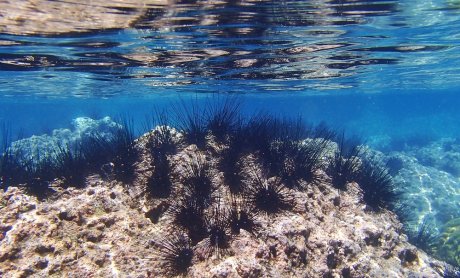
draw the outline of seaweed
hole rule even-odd
[[[379,211],[385,208],[391,208],[398,198],[398,194],[396,192],[392,177],[386,167],[384,167],[380,161],[374,157],[375,158],[363,158],[360,168],[357,180],[363,194],[363,200],[370,209],[374,211]]]
[[[189,238],[184,234],[179,232],[175,232],[167,237],[157,240],[159,258],[166,271],[168,275],[173,276],[183,275],[187,273],[189,268],[193,262],[194,251]]]
[[[436,255],[441,258],[448,263],[458,267],[460,266],[460,248],[459,250],[460,242],[460,218],[453,218],[446,223],[441,226],[440,231],[439,238],[437,245],[437,250]]]

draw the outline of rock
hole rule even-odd
[[[35,250],[38,254],[42,255],[42,256],[47,254],[48,253],[53,253],[55,249],[55,247],[51,245],[47,245],[41,244],[35,248]]]
[[[183,189],[179,178],[170,198],[154,199],[145,194],[146,172],[151,159],[147,150],[143,149],[140,160],[136,164],[136,177],[130,186],[124,186],[120,183],[104,180],[96,175],[88,177],[88,188],[61,190],[51,199],[39,202],[14,186],[0,193],[0,202],[5,205],[0,207],[1,229],[4,238],[0,241],[0,273],[16,277],[23,275],[46,277],[53,275],[57,277],[114,277],[172,277],[171,273],[158,247],[173,234],[183,229],[174,223],[170,207],[178,201]],[[324,173],[320,173],[324,182],[317,186],[308,186],[305,191],[296,191],[292,209],[273,214],[261,212],[254,216],[257,228],[252,231],[241,229],[239,235],[229,235],[229,244],[220,252],[212,249],[209,238],[197,242],[194,257],[186,276],[191,277],[388,277],[408,277],[414,273],[421,273],[426,277],[440,277],[437,268],[441,263],[412,246],[401,232],[401,224],[393,214],[387,211],[377,213],[367,211],[359,200],[360,196],[355,184],[349,190],[339,192],[328,183]],[[229,194],[222,185],[222,174],[215,168],[219,161],[219,152],[204,153],[195,147],[179,146],[177,154],[171,155],[169,160],[181,166],[187,163],[184,159],[197,152],[203,153],[210,164],[213,184],[223,203]],[[98,125],[86,119],[76,122],[74,132],[86,137],[87,125],[91,131]],[[144,148],[149,134],[136,141],[140,149]],[[404,165],[417,162],[401,155]],[[182,167],[176,167],[173,176],[180,176]],[[398,175],[405,175],[406,168],[398,170]],[[253,163],[254,158],[248,157],[248,163]],[[109,123],[101,125],[110,129]]]
[[[95,120],[87,117],[80,117],[73,120],[73,130],[67,129],[54,129],[51,135],[34,135],[28,138],[18,140],[11,143],[11,149],[13,153],[20,153],[21,158],[28,160],[41,161],[50,157],[54,157],[60,146],[69,146],[70,151],[74,149],[77,142],[84,141],[96,135],[102,138],[110,138],[122,127],[113,121],[112,121],[110,117],[105,117],[99,120]]]
[[[402,264],[406,264],[408,263],[410,264],[414,262],[418,258],[417,253],[418,252],[414,249],[416,248],[409,248],[401,251],[398,255],[400,259]]]

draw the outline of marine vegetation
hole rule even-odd
[[[440,232],[439,241],[437,247],[437,251],[436,255],[443,259],[447,262],[455,266],[460,267],[460,218],[456,218],[447,222],[442,228]]]

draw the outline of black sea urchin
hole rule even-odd
[[[239,131],[240,134],[237,134],[237,138],[240,138],[239,142],[240,147],[249,151],[258,151],[261,155],[268,154],[271,143],[276,137],[277,131],[275,128],[276,118],[268,114],[264,113],[260,113],[252,116],[249,120]]]
[[[65,186],[74,187],[80,188],[85,186],[85,179],[88,169],[88,162],[84,154],[81,143],[78,141],[72,151],[68,145],[60,146],[58,148],[55,155],[56,157],[55,159],[57,171],[57,176],[63,180]]]
[[[363,200],[369,208],[375,211],[379,211],[382,209],[391,207],[396,200],[398,195],[395,190],[392,177],[384,166],[375,158],[363,158],[361,164],[357,180],[363,194]]]
[[[52,156],[48,155],[43,155],[40,153],[33,159],[29,159],[21,158],[21,168],[20,172],[22,176],[19,180],[23,182],[22,186],[24,186],[27,192],[32,195],[36,196],[38,199],[42,200],[49,196],[54,190],[50,187],[50,183],[55,179],[56,175],[56,169],[55,160]]]
[[[241,193],[243,186],[243,163],[241,160],[241,156],[242,156],[240,148],[232,142],[227,148],[222,151],[221,155],[221,159],[219,163],[220,170],[223,172],[225,184],[229,187],[231,193]]]
[[[358,173],[359,173],[360,161],[359,157],[362,151],[361,147],[356,143],[350,141],[346,141],[343,134],[338,143],[338,148],[333,155],[330,160],[327,171],[328,174],[331,179],[331,182],[334,187],[340,190],[345,190],[348,183],[355,181],[357,181]]]
[[[409,238],[409,242],[431,255],[435,254],[437,245],[439,240],[434,226],[428,222],[426,217],[422,222],[412,229],[408,229],[407,233]]]
[[[187,196],[193,199],[195,199],[198,204],[204,208],[205,207],[209,206],[212,200],[212,193],[214,190],[211,179],[210,172],[210,165],[205,156],[201,154],[193,154],[190,158],[185,164],[182,169],[183,175],[183,180],[184,190]]]
[[[135,146],[133,125],[132,121],[122,117],[119,121],[121,127],[110,137],[99,134],[94,134],[83,142],[83,152],[88,161],[95,171],[100,172],[103,176],[112,177],[122,182],[129,183],[133,180],[135,172],[135,167],[134,165],[138,158],[139,154]]]
[[[0,127],[0,189],[6,190],[10,185],[20,183],[24,181],[24,170],[21,164],[20,158],[19,154],[12,151],[10,147],[11,137],[11,129],[9,125],[3,123]]]
[[[168,213],[173,217],[173,223],[181,227],[186,229],[191,240],[194,245],[201,240],[206,237],[206,229],[204,211],[201,205],[198,204],[195,200],[188,198],[184,198],[176,202],[170,209]]]
[[[258,227],[255,222],[255,217],[251,209],[251,207],[248,203],[244,198],[234,198],[232,202],[232,206],[231,206],[229,219],[230,223],[231,232],[236,235],[240,234],[241,229],[245,230],[250,233],[255,233]]]
[[[213,252],[217,257],[221,256],[230,246],[231,233],[229,227],[230,223],[228,214],[227,210],[223,209],[218,206],[216,206],[211,212],[210,216],[206,217],[207,239],[204,241],[205,253],[212,256]]]
[[[279,213],[292,208],[293,206],[294,199],[289,190],[282,184],[280,179],[276,178],[272,178],[268,180],[260,178],[257,174],[254,179],[250,181],[250,183],[244,193],[244,197],[249,201],[253,208],[255,213],[259,213],[274,214]]]
[[[128,183],[132,182],[135,172],[135,167],[134,165],[137,160],[139,155],[137,150],[135,146],[134,138],[133,122],[125,118],[122,118],[120,124],[123,126],[114,135],[110,143],[111,143],[113,152],[112,151],[113,156],[112,161],[114,165],[114,175],[116,179],[123,182]]]
[[[166,111],[161,111],[163,112],[156,111],[153,117],[152,125],[156,128],[152,132],[152,136],[150,136],[146,146],[150,152],[153,159],[154,159],[158,156],[162,156],[176,153],[176,144],[173,137],[173,132],[170,127],[170,123]]]
[[[275,175],[281,178],[288,188],[302,188],[300,180],[303,180],[309,183],[314,183],[318,182],[317,170],[322,167],[322,163],[321,156],[326,146],[326,141],[322,139],[309,139],[301,142],[293,141],[277,141],[273,142],[270,148],[269,154],[265,157],[266,161],[265,161],[271,174]]]
[[[196,100],[188,104],[182,101],[174,106],[173,107],[176,117],[177,126],[184,134],[184,138],[186,143],[191,144],[195,144],[198,148],[203,149],[205,148],[206,144],[207,127],[206,118],[203,113],[204,113],[204,108],[199,106]]]
[[[168,275],[172,275],[175,276],[179,275],[183,275],[187,273],[188,269],[192,264],[193,257],[194,253],[191,243],[190,239],[184,234],[176,232],[169,236],[158,241],[157,240],[158,249],[159,247],[158,254],[160,259]]]
[[[152,165],[154,168],[153,174],[148,178],[147,183],[147,189],[151,196],[155,198],[165,198],[169,196],[171,192],[172,186],[172,182],[170,176],[170,171],[171,171],[169,162],[167,156],[158,154],[153,160]]]
[[[241,102],[235,97],[226,97],[220,100],[219,98],[211,100],[207,107],[206,112],[207,129],[212,133],[218,142],[222,143],[231,136],[235,131],[239,122],[240,114],[240,108]]]

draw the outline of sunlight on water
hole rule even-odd
[[[454,61],[460,57],[458,45],[459,9],[455,1],[409,1],[402,3],[398,1],[355,1],[351,2],[331,1],[240,1],[234,2],[168,1],[112,2],[108,5],[102,1],[75,2],[25,1],[16,6],[14,1],[2,1],[0,10],[7,16],[0,17],[0,61],[2,94],[56,96],[69,95],[82,96],[128,94],[146,95],[152,93],[152,88],[168,91],[208,92],[221,85],[227,91],[238,91],[235,87],[243,86],[252,92],[289,91],[315,92],[322,90],[349,89],[378,92],[396,89],[447,88],[458,83],[459,70]],[[44,85],[43,89],[29,90],[30,83]],[[75,76],[79,86],[67,81],[66,75]],[[112,90],[118,86],[129,88],[134,85],[138,90]]]

